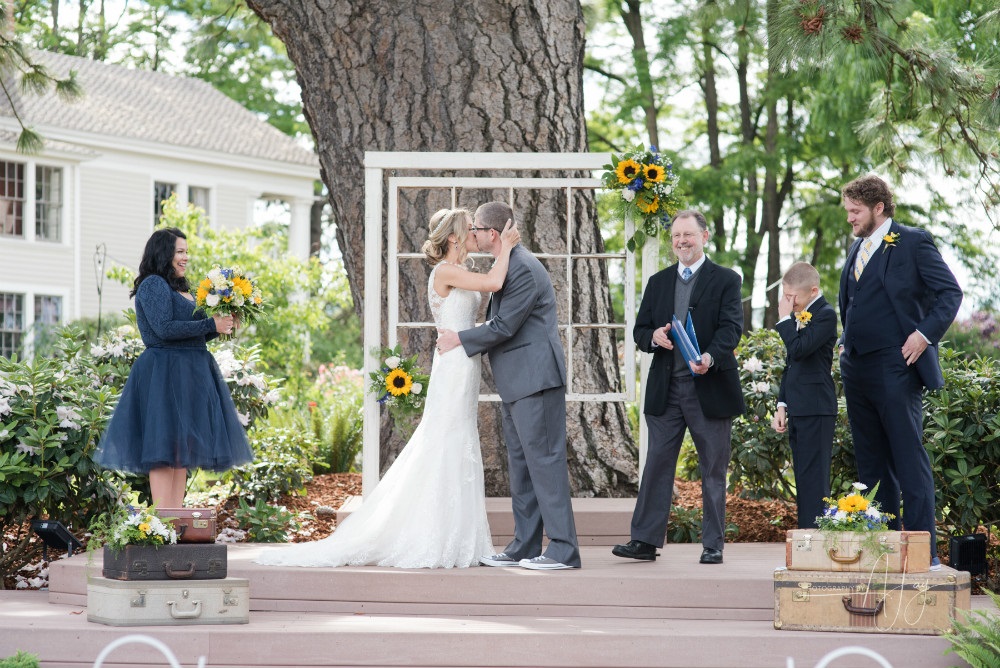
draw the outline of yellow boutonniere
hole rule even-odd
[[[797,329],[800,330],[809,324],[812,317],[812,313],[807,311],[801,311],[794,314],[797,324]]]
[[[897,233],[889,233],[883,236],[884,247],[883,248],[883,252],[890,247],[895,247],[900,235]]]

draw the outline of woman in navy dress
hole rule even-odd
[[[148,239],[130,297],[135,297],[136,323],[146,348],[133,365],[121,397],[98,447],[95,460],[105,468],[149,475],[153,503],[160,508],[182,508],[188,468],[200,468],[221,471],[252,461],[252,453],[225,381],[205,342],[221,333],[232,333],[235,324],[232,316],[208,316],[196,309],[185,274],[188,261],[186,236],[176,228],[159,229]]]

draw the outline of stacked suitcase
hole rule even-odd
[[[930,571],[930,537],[928,532],[885,531],[872,534],[845,532],[823,532],[813,529],[788,530],[786,541],[786,567],[774,570],[774,624],[777,629],[798,630],[938,635],[950,631],[957,610],[969,610],[971,603],[970,574],[945,567],[938,571]]]
[[[105,546],[102,577],[88,576],[88,621],[117,626],[206,624],[237,624],[249,622],[249,580],[227,577],[227,549],[225,544],[215,544],[215,511],[210,509],[161,509],[161,515],[178,518],[173,521],[180,537],[176,545],[152,546],[128,545],[118,552]]]

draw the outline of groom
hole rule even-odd
[[[438,347],[442,354],[461,345],[468,356],[488,353],[497,389],[502,401],[503,432],[508,451],[510,484],[516,536],[501,554],[481,557],[480,562],[488,566],[518,566],[534,570],[579,568],[581,563],[571,503],[566,451],[565,360],[557,325],[555,295],[548,273],[540,262],[520,244],[512,249],[504,286],[491,297],[486,324],[457,333],[450,330],[439,330]],[[480,250],[497,256],[501,249],[500,233],[508,221],[514,220],[512,209],[503,202],[488,202],[477,209],[471,230]],[[543,527],[550,541],[543,555],[542,551]]]

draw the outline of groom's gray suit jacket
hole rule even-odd
[[[543,390],[565,385],[566,375],[563,351],[557,325],[554,291],[546,268],[528,251],[519,244],[512,250],[506,279],[502,288],[493,294],[486,324],[458,333],[463,346],[469,356],[484,353],[489,355],[497,390],[504,402],[509,403]]]

